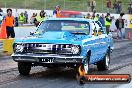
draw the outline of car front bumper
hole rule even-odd
[[[40,63],[44,63],[48,64],[49,62],[49,64],[56,63],[82,63],[83,56],[70,56],[60,55],[50,54],[42,55],[38,54],[40,55],[36,54],[13,54],[11,55],[14,61],[19,62],[25,62]]]

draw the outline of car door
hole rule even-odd
[[[90,49],[91,47],[91,57],[90,62],[92,63],[96,62],[97,58],[98,60],[100,47],[99,44],[99,38],[97,34],[97,30],[96,23],[94,21],[90,23],[91,27],[92,32],[93,30],[92,35],[90,43],[91,41],[90,45],[91,43],[90,47],[91,45]]]
[[[100,60],[103,56],[104,58],[104,56],[106,52],[108,47],[107,42],[107,34],[103,31],[105,31],[101,25],[98,25],[98,23],[96,23],[97,28],[98,32],[97,34],[99,39],[99,50],[98,55],[99,53],[99,58]]]

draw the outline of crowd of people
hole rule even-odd
[[[7,38],[12,37],[10,38],[15,38],[14,26],[17,26],[15,27],[19,26],[23,26],[23,24],[25,24],[29,23],[28,20],[29,19],[28,16],[29,18],[27,11],[23,12],[25,13],[21,12],[19,15],[17,12],[17,8],[16,11],[15,15],[12,14],[12,9],[7,9],[6,12],[7,12],[5,16],[2,16],[4,17],[0,20],[4,20],[6,25],[6,30]],[[40,22],[46,19],[46,12],[43,10],[42,9],[38,15],[36,14],[38,13],[33,13],[33,14],[30,19],[32,21],[30,22],[36,25],[34,26],[38,26]],[[60,16],[60,7],[58,4],[55,8],[55,10],[53,12],[53,17],[59,18]],[[1,12],[3,12],[1,8],[0,11]]]
[[[112,0],[105,0],[101,3],[105,3],[106,5],[105,6],[107,9],[107,13],[109,13],[113,12],[117,14],[121,13],[122,11],[122,7],[123,9],[121,0],[115,0],[113,3]],[[88,12],[96,12],[96,6],[97,8],[96,0],[88,0],[87,3],[88,8]],[[128,3],[128,13],[131,14],[132,10],[132,2]],[[103,7],[104,9],[104,6]]]
[[[14,19],[15,23],[14,21],[14,26],[23,26],[23,24],[27,24],[28,22],[28,16],[29,18],[27,11],[23,12],[22,11],[19,15],[17,12],[17,8],[16,11],[16,12],[14,16],[15,20]]]
[[[96,21],[99,21],[102,25],[102,26],[106,28],[106,31],[108,35],[110,31],[114,31],[109,29],[117,29],[118,31],[118,36],[116,37],[121,38],[125,38],[124,33],[123,34],[122,30],[124,27],[124,19],[122,18],[124,14],[125,13],[121,13],[119,18],[117,20],[113,19],[115,18],[111,16],[110,13],[105,14],[107,15],[101,14],[102,15],[96,14],[96,12],[93,12],[92,16],[89,12],[85,17],[87,19],[92,19]],[[7,14],[4,18],[6,22],[7,38],[12,37],[10,38],[14,38],[15,36],[14,30],[14,26],[18,26],[18,25],[22,26],[25,22],[26,24],[29,23],[28,20],[29,19],[28,16],[29,18],[27,11],[20,13],[20,15],[17,13],[13,16],[12,13],[12,9],[7,9]],[[43,10],[41,10],[39,14],[35,13],[34,12],[30,19],[32,21],[30,22],[36,25],[34,26],[38,26],[41,21],[47,18],[46,16],[46,12]],[[60,5],[56,5],[55,10],[53,10],[53,17],[60,18]],[[93,10],[95,9],[92,9],[96,7],[94,7],[90,8]],[[115,28],[111,28],[113,27],[114,24],[115,26]],[[107,0],[109,1],[111,0]],[[17,10],[15,11],[17,12]],[[108,11],[110,11],[109,9]],[[112,23],[112,27],[111,25]]]
[[[126,20],[122,18],[124,14],[125,13],[120,13],[120,15],[118,19],[115,19],[113,15],[112,17],[109,12],[108,14],[107,12],[106,16],[103,14],[99,15],[99,14],[94,15],[96,14],[94,12],[92,15],[89,13],[84,17],[88,19],[94,19],[92,20],[99,21],[102,25],[102,26],[106,28],[106,31],[108,35],[110,31],[113,32],[113,31],[117,31],[117,35],[118,33],[117,38],[121,39],[125,38],[125,35],[123,31],[124,29],[124,20]]]

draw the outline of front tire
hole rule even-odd
[[[99,71],[103,71],[108,70],[110,62],[110,50],[108,50],[106,54],[103,59],[104,60],[102,60],[97,63],[97,67]]]
[[[31,64],[29,63],[22,62],[18,62],[18,70],[21,76],[22,74],[24,76],[29,75],[31,68]]]
[[[88,74],[89,72],[89,64],[90,56],[88,54],[85,60],[84,59],[83,67],[85,74]]]

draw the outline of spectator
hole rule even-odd
[[[107,13],[110,13],[111,11],[112,3],[111,5],[111,0],[108,0],[106,1]]]
[[[119,14],[120,13],[122,9],[121,5],[121,1],[117,0],[115,0],[114,4],[113,5],[113,9],[114,9],[116,14]]]
[[[17,8],[16,10],[14,18],[15,16],[15,22],[14,26],[17,27],[18,26],[18,22],[19,14],[17,12]]]
[[[113,32],[117,31],[116,25],[115,24],[116,20],[113,15],[111,18],[112,19],[110,27],[110,31]]]
[[[96,12],[96,1],[94,0],[92,0],[90,4],[91,10],[92,12]]]
[[[86,16],[85,17],[85,18],[90,19],[91,19],[91,16],[88,12]]]
[[[37,16],[37,13],[35,13],[35,16]]]
[[[131,14],[132,14],[132,3],[131,1],[128,5],[128,13]]]
[[[105,25],[107,34],[109,34],[111,22],[113,20],[110,18],[110,14],[108,12],[105,18]]]
[[[24,22],[25,23],[27,24],[28,22],[28,15],[27,11],[25,11],[24,16],[25,19]]]
[[[33,24],[35,19],[36,15],[34,12],[30,19],[32,21],[29,23]]]
[[[40,14],[37,16],[36,17],[34,21],[34,22],[36,26],[37,27],[41,21],[42,21],[46,18],[45,14],[47,14],[43,11],[45,10],[41,10]]]
[[[118,38],[123,39],[121,38],[125,38],[125,34],[122,32],[124,27],[124,19],[122,19],[122,18],[124,14],[125,13],[121,13],[119,17],[116,21],[115,24],[118,30]]]
[[[95,17],[95,12],[93,12],[92,15],[91,19],[94,19]]]
[[[99,18],[98,22],[99,20],[100,22],[104,28],[105,26],[104,14],[102,14]]]
[[[99,14],[97,14],[95,18],[94,16],[94,20],[97,21],[98,21],[99,17]]]
[[[7,14],[5,18],[4,17],[6,25],[7,38],[11,37],[12,38],[16,37],[15,36],[14,27],[14,17],[12,15],[12,9],[7,9]]]
[[[90,10],[91,7],[90,6],[91,0],[87,0],[87,11],[90,12],[91,12],[91,8]]]
[[[55,10],[53,12],[53,17],[58,18],[60,18],[61,17],[60,12],[60,5],[56,5]]]
[[[19,22],[20,26],[23,26],[25,18],[23,13],[21,13],[19,17]]]

